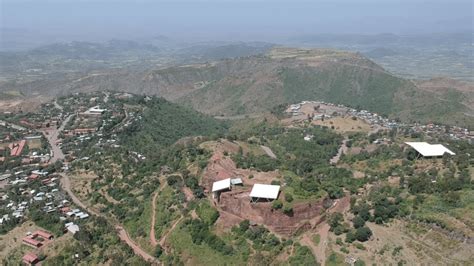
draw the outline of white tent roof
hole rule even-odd
[[[230,178],[226,178],[228,179],[221,180],[213,183],[212,190],[212,192],[220,191],[228,189],[230,189],[231,185],[231,180]]]
[[[273,199],[277,199],[280,188],[280,187],[281,186],[277,185],[256,184],[255,183],[250,194],[250,197],[259,198]]]
[[[406,144],[410,146],[422,155],[422,156],[427,157],[442,156],[446,153],[451,154],[449,155],[454,155],[456,154],[441,144],[431,144],[424,142],[405,142]]]

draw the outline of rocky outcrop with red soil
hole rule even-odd
[[[252,203],[250,202],[249,191],[241,191],[239,192],[229,192],[221,194],[219,206],[223,211],[230,213],[243,219],[247,219],[253,222],[263,224],[267,226],[275,232],[285,235],[290,235],[301,229],[307,229],[311,228],[310,220],[320,217],[324,209],[322,205],[322,201],[318,201],[309,203],[301,203],[293,205],[293,215],[286,215],[280,210],[274,210],[271,208],[272,202],[264,202]]]

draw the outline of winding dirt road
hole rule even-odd
[[[145,251],[132,240],[126,231],[122,226],[116,224],[115,228],[118,234],[119,238],[127,244],[133,250],[135,254],[141,257],[145,260],[153,264],[154,265],[159,265],[159,263],[157,259],[149,254]]]
[[[160,246],[162,246],[168,253],[169,251],[165,245],[167,238],[169,235],[175,228],[178,224],[184,217],[185,216],[182,216],[174,222],[170,228],[161,238],[159,242]]]
[[[60,174],[62,178],[60,180],[61,186],[67,193],[75,204],[84,209],[90,213],[104,218],[108,221],[113,224],[120,239],[126,243],[134,252],[137,255],[141,257],[145,260],[153,264],[159,264],[157,259],[148,253],[140,247],[137,243],[132,240],[122,225],[114,221],[111,221],[110,217],[108,217],[104,214],[98,212],[85,204],[72,192],[71,187],[70,177],[64,174]]]
[[[133,251],[137,255],[141,257],[148,262],[154,265],[159,265],[159,261],[154,257],[148,253],[132,240],[122,225],[117,222],[112,220],[104,214],[101,213],[93,209],[82,202],[73,192],[71,188],[71,184],[70,177],[62,172],[61,174],[60,183],[62,188],[69,196],[74,203],[78,206],[92,214],[104,218],[113,225],[116,230],[117,234],[121,240],[125,242]],[[58,137],[59,133],[63,130],[68,121],[72,118],[73,115],[69,115],[62,123],[58,129],[49,130],[48,134],[43,132],[46,136],[53,150],[53,157],[51,158],[51,162],[64,159],[64,155],[61,149],[57,144]]]
[[[337,154],[332,158],[330,159],[330,163],[333,164],[337,164],[339,161],[342,155],[343,154],[347,153],[348,148],[347,145],[346,145],[349,140],[346,136],[342,143],[339,149]]]
[[[152,217],[150,231],[150,241],[153,246],[157,246],[158,244],[158,243],[155,236],[155,228],[156,210],[156,200],[159,193],[160,192],[155,192],[155,194],[152,199]]]

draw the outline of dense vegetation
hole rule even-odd
[[[163,148],[172,144],[183,137],[194,136],[215,136],[224,133],[226,127],[225,124],[214,119],[187,108],[171,103],[161,98],[155,98],[137,97],[125,103],[130,104],[137,104],[144,110],[140,112],[139,119],[124,130],[121,135],[123,145],[138,151],[148,156],[153,156]]]

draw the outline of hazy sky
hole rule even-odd
[[[143,0],[139,1],[95,0],[0,0],[1,16],[1,34],[2,42],[14,42],[14,38],[30,38],[32,42],[41,39],[52,40],[106,40],[112,38],[132,39],[160,35],[182,40],[252,40],[275,41],[298,35],[324,33],[360,33],[364,34],[387,33],[405,34],[420,33],[472,31],[473,25],[472,21],[473,9],[472,1],[444,0],[425,1],[419,0],[376,0],[288,1],[196,0],[159,1]]]

